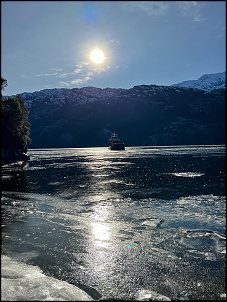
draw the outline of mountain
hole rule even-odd
[[[223,73],[208,74],[202,75],[199,79],[195,80],[191,80],[185,81],[182,82],[177,84],[173,84],[172,86],[179,87],[191,88],[204,90],[206,91],[210,91],[216,89],[222,88],[226,88],[226,72],[221,72]]]
[[[23,93],[22,97],[29,110],[29,116],[28,120],[31,124],[30,136],[32,141],[30,148],[83,147],[107,146],[112,131],[116,131],[126,146],[147,145],[171,145],[194,144],[225,144],[225,88],[206,90],[173,86],[139,85],[129,89],[103,88],[90,87],[67,89],[47,89],[30,93]]]

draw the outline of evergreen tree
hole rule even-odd
[[[7,80],[5,78],[1,77],[1,91],[4,90],[7,85],[8,87]]]
[[[2,100],[2,144],[3,148],[25,152],[27,151],[27,146],[30,142],[29,134],[30,126],[27,120],[28,116],[28,111],[23,100],[20,95],[13,97],[8,97]]]
[[[2,98],[1,104],[2,114],[2,147],[5,151],[18,154],[26,153],[28,144],[32,141],[29,139],[30,123],[27,121],[28,117],[28,110],[20,94],[19,96]],[[1,87],[3,89],[7,86],[7,82],[5,79],[4,86],[2,84]]]

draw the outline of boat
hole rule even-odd
[[[124,143],[120,142],[120,139],[118,138],[118,134],[117,134],[114,132],[113,132],[110,139],[109,140],[109,149],[112,150],[125,150],[125,146]]]

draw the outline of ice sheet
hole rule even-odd
[[[63,281],[50,277],[44,275],[41,269],[37,267],[22,263],[16,261],[7,256],[3,255],[1,257],[1,272],[2,276],[1,281],[1,301],[70,301],[92,301],[93,299],[86,293],[80,289],[75,286]]]

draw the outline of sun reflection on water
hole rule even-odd
[[[92,233],[94,234],[96,241],[96,243],[98,246],[105,247],[109,244],[108,243],[104,241],[108,241],[110,238],[111,237],[110,232],[109,226],[106,225],[106,224],[98,222],[94,222],[96,223],[92,223]]]

